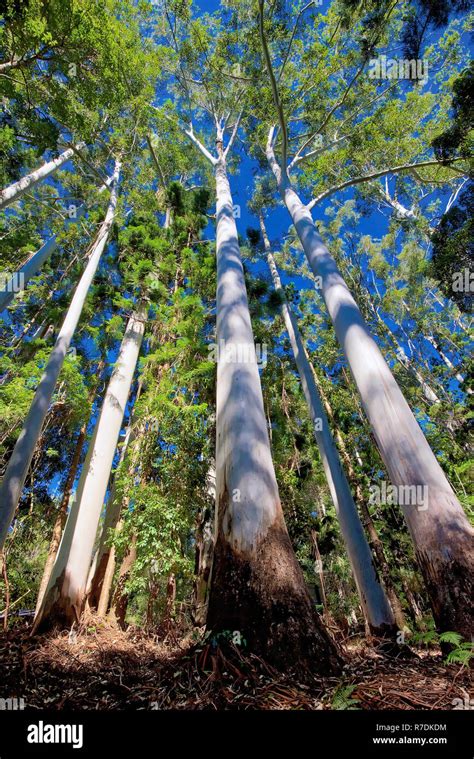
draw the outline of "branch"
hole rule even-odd
[[[195,135],[194,136],[192,121],[189,128],[187,129],[179,125],[183,132],[188,136],[191,141],[197,148],[207,159],[213,166],[217,164],[217,160],[207,149]]]
[[[273,70],[269,51],[264,31],[264,21],[263,16],[264,0],[259,0],[259,32],[267,70],[270,80],[274,102],[278,115],[280,127],[282,134],[282,165],[286,172],[288,148],[288,132],[282,105],[279,94],[277,82]]]
[[[159,175],[161,181],[164,189],[166,189],[166,182],[163,171],[157,157],[151,138],[149,134],[147,134],[146,139],[153,159]]]
[[[311,0],[301,9],[297,16],[293,29],[290,41],[278,76],[278,82],[280,81],[286,65],[291,49],[294,39],[299,21],[301,17],[305,12],[306,10],[315,5],[315,1]]]
[[[151,108],[157,111],[184,133],[213,166],[217,163],[217,159],[213,156],[194,134],[192,122],[190,122],[189,128],[187,128],[174,119],[154,105],[148,104]]]
[[[401,165],[378,171],[373,173],[348,180],[334,187],[330,188],[314,198],[307,206],[310,211],[314,206],[334,193],[352,186],[366,182],[386,175],[392,173],[397,173],[401,171],[427,166],[438,165],[448,169],[452,167],[446,166],[437,160],[430,160],[417,163]],[[460,161],[465,160],[464,158],[455,158],[451,161]]]
[[[327,145],[320,148],[316,148],[303,155],[302,152],[305,148],[317,135],[313,134],[303,145],[297,152],[288,167],[288,172],[290,172],[294,166],[311,157],[325,152],[335,146],[340,142],[350,137],[350,134],[343,135]]]
[[[226,158],[235,140],[239,126],[240,126],[241,120],[243,113],[243,108],[238,116],[232,132],[227,146],[224,152],[224,158]]]
[[[268,135],[265,153],[271,169],[279,186],[281,182],[282,176],[282,172],[280,167],[276,159],[273,144],[275,136],[275,130],[276,128],[274,124],[270,129]]]

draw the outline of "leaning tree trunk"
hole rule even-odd
[[[0,487],[0,550],[3,546],[16,510],[27,474],[55,388],[58,377],[71,341],[80,318],[85,300],[107,241],[114,220],[117,201],[117,186],[121,164],[117,161],[115,165],[111,195],[107,212],[95,241],[86,267],[78,284],[44,373],[37,388],[31,407],[11,456]]]
[[[408,496],[408,487],[413,494],[418,486],[427,489],[428,497],[421,503],[403,504],[402,509],[414,544],[418,562],[423,575],[438,630],[454,630],[469,640],[472,632],[473,600],[474,533],[460,504],[369,330],[354,299],[327,248],[322,241],[309,211],[292,188],[289,178],[278,166],[269,140],[267,156],[283,198],[314,274],[321,278],[323,296],[339,342],[344,351],[383,460],[386,466],[392,483],[405,500],[417,500]]]
[[[109,613],[110,619],[115,622],[123,629],[125,629],[126,612],[128,607],[129,595],[126,589],[126,584],[137,556],[137,537],[134,533],[131,540],[130,547],[124,558],[120,567],[118,580],[116,589],[113,597],[111,609]]]
[[[51,574],[60,544],[63,531],[66,522],[70,498],[75,479],[78,471],[87,432],[87,424],[85,421],[80,430],[67,476],[62,499],[55,521],[51,540],[36,603],[35,614],[39,611]],[[89,402],[92,402],[97,389],[104,366],[105,361],[100,359],[96,372],[96,379],[89,393]]]
[[[224,630],[239,631],[250,647],[278,665],[287,668],[293,664],[328,671],[336,669],[340,663],[336,648],[315,611],[287,532],[272,461],[262,395],[232,201],[221,140],[217,144],[219,158],[215,165],[217,204],[217,329],[218,355],[217,378],[216,513],[215,546],[207,622],[208,629],[218,632]]]
[[[54,159],[45,163],[40,167],[11,185],[5,188],[0,191],[0,209],[4,208],[17,200],[22,195],[43,179],[50,175],[74,156],[75,152],[84,148],[86,144],[82,142],[77,144],[74,148],[69,148]]]
[[[213,521],[213,509],[204,507],[198,515],[195,533],[195,559],[194,602],[193,621],[196,626],[204,626],[206,622],[210,587],[214,544],[212,525]],[[207,477],[207,491],[210,498],[215,502],[216,492],[216,484],[215,467],[213,462],[209,469]]]
[[[16,294],[24,289],[29,280],[39,272],[43,265],[52,255],[57,247],[57,241],[58,235],[56,234],[51,237],[16,271],[11,276],[6,282],[2,283],[2,290],[0,290],[0,312],[7,308],[14,298]],[[84,203],[75,209],[75,216],[66,220],[66,225],[77,222],[78,219],[83,216],[86,209],[86,204]],[[99,190],[100,193],[109,185],[110,179]]]
[[[41,625],[59,622],[79,621],[84,606],[88,576],[95,539],[128,397],[134,374],[145,327],[146,309],[142,304],[136,313],[130,317],[121,346],[119,356],[110,380],[107,391],[82,470],[74,503],[69,514],[58,554],[42,605],[35,619],[35,630]]]
[[[316,441],[339,524],[357,588],[363,612],[371,632],[377,635],[393,632],[395,620],[386,595],[377,575],[372,554],[368,543],[331,432],[328,420],[322,404],[297,323],[286,300],[265,227],[262,215],[260,215],[260,223],[268,264],[276,291],[282,298],[281,308],[308,408]]]
[[[374,553],[392,611],[394,615],[398,630],[404,630],[406,622],[402,607],[394,584],[391,577],[390,568],[386,557],[382,541],[378,534],[373,521],[360,484],[355,471],[343,437],[336,425],[335,430],[336,441],[347,469],[348,477],[355,491],[356,501],[362,516],[362,522],[368,532],[370,544]],[[312,364],[310,363],[312,373],[330,421],[334,423],[334,414],[331,406]]]

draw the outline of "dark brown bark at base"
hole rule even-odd
[[[41,615],[36,619],[31,632],[32,635],[55,628],[66,628],[80,621],[80,612],[73,600],[61,592],[61,588],[64,581],[64,571],[58,578],[54,587],[48,593],[45,599],[45,604]]]
[[[215,550],[207,623],[207,628],[215,633],[223,631],[239,632],[246,643],[246,649],[259,654],[270,663],[282,669],[292,668],[328,673],[340,671],[342,659],[335,643],[324,628],[312,602],[285,528],[277,524],[270,528],[250,555],[240,553],[232,549],[221,533],[218,538]]]
[[[209,509],[205,509],[204,513],[199,514],[195,534],[196,547],[195,552],[195,576],[193,592],[194,607],[193,612],[193,623],[197,626],[203,626],[206,622],[208,604],[209,588],[212,567],[213,545],[211,526],[211,513]]]
[[[470,641],[474,633],[474,547],[471,542],[462,540],[462,536],[454,534],[443,552],[438,545],[435,553],[417,551],[417,558],[422,572],[438,632],[454,631],[459,633],[466,641]],[[445,562],[441,562],[440,557],[444,553],[446,557]],[[436,563],[431,557],[436,555]]]
[[[110,554],[110,550],[107,550],[102,553],[92,579],[87,599],[88,604],[91,609],[97,609],[99,602],[102,590],[104,578]]]
[[[137,540],[136,534],[133,534],[129,551],[125,556],[120,567],[119,576],[115,593],[113,599],[110,614],[123,630],[125,628],[125,622],[128,605],[129,595],[125,590],[125,586],[136,558],[137,552],[136,544]]]

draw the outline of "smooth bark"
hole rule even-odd
[[[326,478],[357,588],[363,612],[372,633],[383,634],[392,631],[394,627],[394,618],[387,598],[378,578],[371,551],[364,532],[352,494],[339,457],[319,394],[296,320],[286,300],[262,216],[260,214],[260,223],[267,260],[275,289],[279,293],[282,300],[281,309],[312,423],[314,436],[318,447]]]
[[[265,654],[268,660],[285,667],[292,663],[325,671],[336,669],[339,665],[337,650],[315,611],[286,529],[271,454],[237,232],[222,140],[218,133],[217,147],[219,157],[215,164],[217,207],[217,344],[226,348],[219,351],[217,370],[216,490],[216,512],[215,545],[207,622],[208,629],[239,631],[251,649]]]
[[[322,293],[339,342],[344,351],[391,482],[398,490],[421,487],[427,489],[427,497],[423,503],[402,504],[402,509],[414,543],[418,562],[423,575],[438,629],[456,631],[469,640],[472,631],[473,601],[474,531],[420,427],[403,396],[335,262],[319,235],[310,213],[293,188],[286,172],[281,170],[274,156],[271,130],[267,148],[267,157],[276,179],[281,196],[289,212],[312,271],[322,280]]]
[[[84,303],[104,249],[114,220],[117,201],[117,186],[120,170],[120,164],[117,160],[114,171],[111,195],[106,215],[95,241],[86,267],[76,289],[57,339],[37,389],[30,409],[11,456],[0,487],[0,549],[2,548],[15,513],[29,468],[56,385],[57,380],[83,309]]]
[[[146,308],[142,304],[136,313],[130,317],[121,346],[117,362],[113,371],[88,450],[77,489],[75,501],[70,511],[57,557],[42,606],[35,620],[35,626],[62,621],[69,622],[79,620],[84,607],[88,575],[97,531],[126,405],[136,366],[145,328]]]
[[[84,148],[86,144],[82,142],[77,144],[74,148],[69,148],[54,159],[45,163],[37,169],[19,180],[0,191],[0,210],[19,199],[23,194],[29,190],[39,182],[50,175],[74,156],[75,152]]]
[[[364,495],[355,471],[343,437],[336,425],[335,430],[336,441],[347,470],[349,480],[355,492],[355,500],[362,516],[362,523],[369,536],[369,541],[375,556],[391,608],[399,631],[405,628],[405,619],[402,607],[394,584],[391,578],[390,568],[385,553],[382,541],[377,532]],[[312,364],[310,363],[313,376],[329,418],[334,424],[334,412],[321,384]],[[363,465],[357,449],[354,453],[359,466]]]

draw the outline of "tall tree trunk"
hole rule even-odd
[[[368,532],[370,544],[374,553],[394,616],[399,631],[404,629],[406,621],[396,589],[391,577],[389,565],[385,555],[383,543],[377,532],[368,508],[367,503],[355,471],[343,437],[338,428],[333,424],[335,428],[336,441],[347,469],[348,476],[356,495],[356,501],[362,516],[362,522]],[[331,406],[312,364],[311,365],[312,372],[327,413],[330,420],[334,423],[334,414]]]
[[[0,312],[7,308],[14,298],[16,294],[24,289],[28,281],[39,272],[43,265],[52,255],[56,249],[58,234],[51,236],[17,271],[15,271],[7,282],[3,284],[3,288],[0,292]],[[72,223],[76,223],[78,219],[82,217],[86,210],[86,204],[84,203],[76,208],[74,218],[70,218],[66,219],[66,226]],[[98,190],[101,192],[110,184],[110,179]]]
[[[195,537],[195,569],[194,592],[194,605],[193,620],[195,625],[202,626],[206,623],[211,577],[214,542],[212,531],[212,516],[211,509],[205,508],[199,514],[197,521]],[[208,492],[215,502],[216,488],[215,467],[213,462],[210,468],[207,479]]]
[[[215,164],[217,204],[217,338],[219,351],[217,373],[216,506],[215,546],[207,622],[208,629],[239,631],[252,649],[264,654],[268,660],[286,668],[292,664],[330,671],[340,666],[336,648],[315,611],[285,525],[271,454],[237,233],[221,135],[218,134],[217,146],[219,158]]]
[[[119,356],[110,380],[98,420],[88,450],[77,489],[76,499],[69,514],[59,551],[42,606],[35,619],[35,628],[44,623],[69,622],[79,619],[84,606],[87,582],[94,544],[108,482],[125,409],[137,362],[145,327],[146,309],[142,304],[136,313],[130,317],[121,346]]]
[[[327,417],[322,404],[297,323],[286,300],[267,234],[263,218],[260,213],[260,224],[268,263],[275,289],[282,298],[281,308],[308,408],[316,441],[334,506],[357,588],[364,615],[372,633],[378,635],[394,631],[394,618],[387,598],[378,578],[370,548],[368,543],[332,436]]]
[[[137,547],[136,549],[137,537],[135,533],[132,538],[130,548],[123,560],[119,572],[119,576],[116,589],[113,598],[112,607],[109,613],[110,618],[118,623],[118,625],[124,630],[129,597],[129,595],[124,588],[129,576],[137,555]]]
[[[273,153],[271,132],[267,147],[267,156],[281,193],[314,274],[321,278],[323,296],[339,342],[344,351],[379,449],[392,483],[401,492],[407,493],[407,486],[415,489],[420,486],[428,490],[428,503],[401,506],[414,543],[418,562],[423,575],[438,629],[442,631],[453,630],[470,640],[473,615],[473,597],[474,533],[459,502],[398,386],[374,339],[371,335],[358,307],[326,246],[322,241],[310,213],[292,187],[286,171],[280,169]]]
[[[107,212],[95,241],[86,267],[78,284],[44,373],[37,388],[31,407],[11,456],[0,487],[0,550],[4,543],[18,504],[27,474],[55,388],[58,377],[71,341],[80,318],[83,306],[108,238],[114,220],[117,201],[117,186],[121,164],[117,161],[115,165],[111,195]]]
[[[54,526],[51,540],[41,582],[39,588],[35,612],[37,614],[41,606],[58,551],[64,526],[66,522],[69,503],[72,489],[79,465],[82,452],[86,436],[87,425],[83,424],[79,434],[64,490],[63,495]]]
[[[86,144],[82,142],[77,144],[74,148],[69,148],[54,159],[45,163],[40,167],[11,185],[5,188],[0,191],[0,209],[4,208],[17,200],[22,195],[43,179],[50,175],[74,156],[75,151],[83,149]]]

